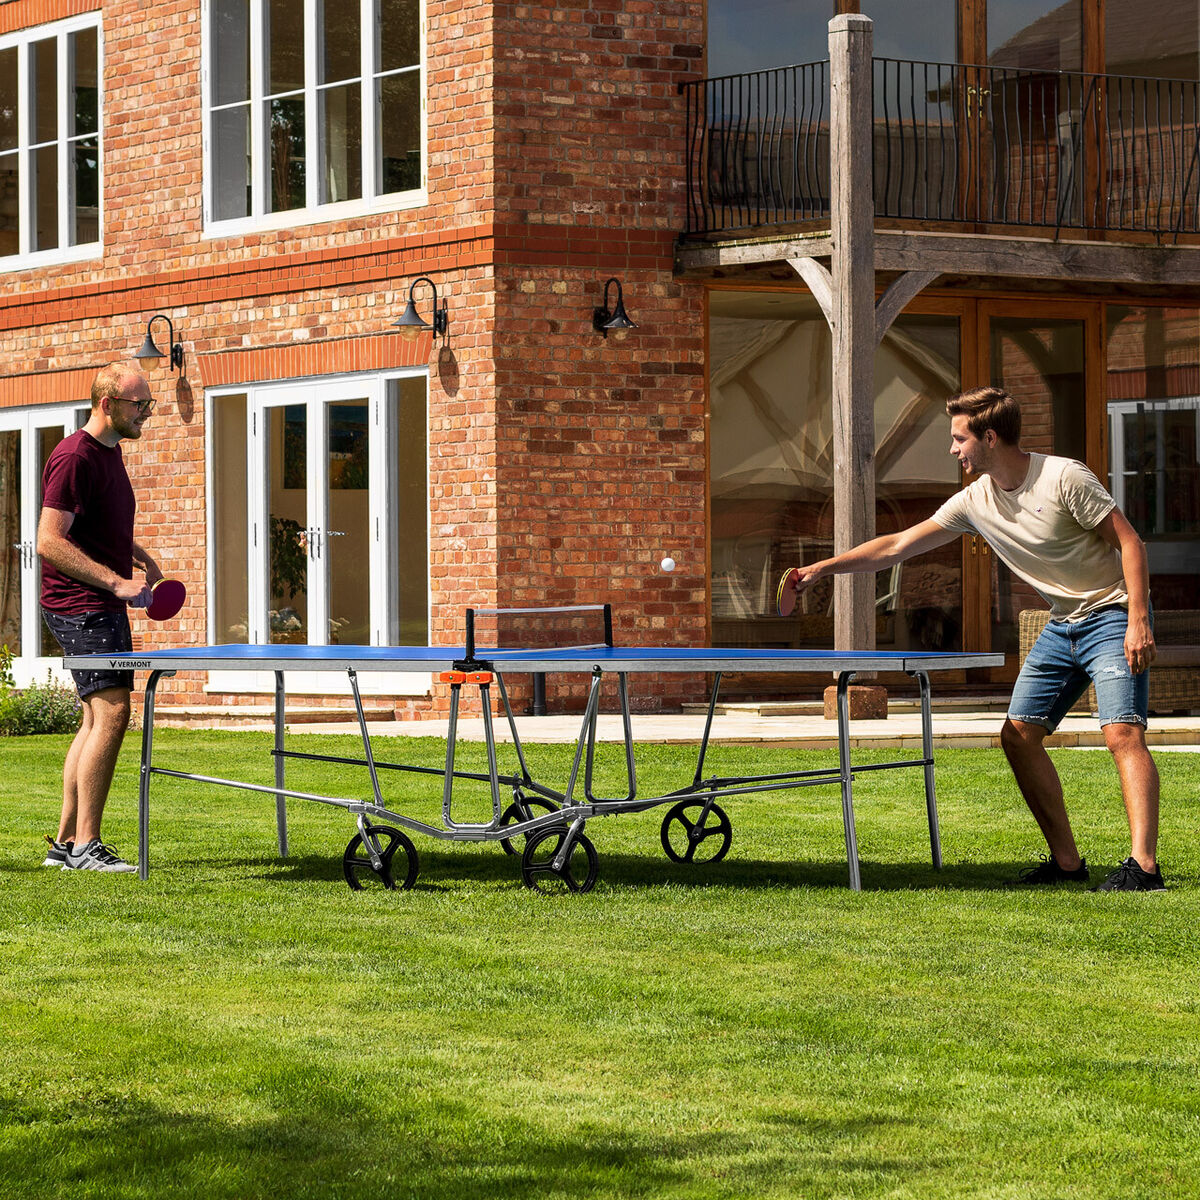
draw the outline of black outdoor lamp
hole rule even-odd
[[[145,341],[134,357],[150,366],[156,365],[164,355],[152,339],[151,330],[154,321],[161,319],[168,324],[169,360],[171,369],[182,371],[184,360],[184,352],[182,340],[176,340],[171,319],[164,314],[158,313],[148,321]]]
[[[408,299],[403,313],[400,318],[392,323],[407,340],[414,340],[419,334],[431,330],[435,340],[440,337],[444,340],[447,336],[449,323],[447,302],[444,298],[439,309],[436,286],[430,278],[423,276],[414,280],[409,289]],[[415,289],[419,283],[427,283],[432,293],[433,322],[431,326],[417,313],[413,298]]]
[[[623,303],[622,285],[616,277],[611,277],[605,284],[603,304],[593,310],[593,329],[606,338],[609,330],[622,331],[637,328],[636,323],[628,316]],[[617,289],[615,309],[609,310],[609,288],[615,284]]]

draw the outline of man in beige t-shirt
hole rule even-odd
[[[1090,683],[1095,686],[1102,729],[1118,770],[1131,834],[1131,854],[1096,890],[1159,891],[1164,889],[1156,858],[1159,790],[1158,772],[1144,740],[1149,693],[1146,671],[1155,658],[1146,553],[1143,542],[1094,475],[1077,461],[1020,450],[1021,413],[1016,400],[999,388],[979,388],[950,399],[951,451],[973,481],[928,519],[903,531],[878,537],[840,555],[785,573],[778,593],[787,599],[829,574],[878,571],[947,543],[964,532],[979,534],[1010,569],[1037,590],[1050,607],[1052,617],[1021,668],[1000,739],[1020,789],[1048,844],[1050,855],[1014,882],[1044,884],[1088,880],[1088,869],[1077,848],[1064,803],[1061,783],[1043,742]]]

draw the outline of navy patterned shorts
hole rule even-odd
[[[66,655],[130,651],[132,647],[130,624],[125,610],[100,610],[83,614],[70,614],[55,612],[42,608],[42,614],[47,627],[62,647]],[[80,699],[94,692],[113,687],[132,689],[134,676],[132,671],[104,670],[73,670],[71,673]]]

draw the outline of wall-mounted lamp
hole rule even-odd
[[[637,328],[636,323],[628,316],[623,303],[622,285],[616,277],[611,277],[605,284],[603,304],[593,310],[593,329],[607,338],[608,330],[621,331]],[[609,309],[609,288],[615,284],[617,290],[615,308]]]
[[[168,326],[169,353],[169,362],[171,369],[182,371],[184,360],[184,352],[182,340],[176,340],[172,323],[166,314],[156,314],[148,321],[146,337],[142,347],[133,357],[145,362],[147,366],[155,366],[164,354],[155,343],[151,335],[151,329],[154,322],[159,319],[165,320]]]
[[[447,303],[444,298],[439,309],[436,285],[426,276],[416,278],[410,286],[407,304],[401,317],[392,323],[406,339],[413,340],[420,334],[431,330],[435,340],[440,337],[444,340],[447,336],[449,323]],[[420,316],[415,307],[413,297],[417,284],[427,283],[432,293],[433,321],[432,326]]]

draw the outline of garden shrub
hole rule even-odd
[[[75,690],[59,683],[48,674],[44,683],[33,683],[25,689],[17,690],[13,686],[10,668],[11,654],[4,647],[0,657],[0,736],[18,736],[47,733],[73,733],[79,726],[80,704]]]

